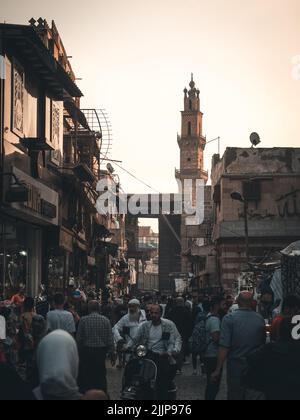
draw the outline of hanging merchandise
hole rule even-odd
[[[270,286],[274,294],[274,301],[281,301],[282,303],[283,297],[283,287],[282,282],[281,269],[277,269],[279,270],[276,270],[273,276]]]
[[[282,275],[283,293],[285,297],[291,295],[296,295],[300,296],[300,255],[292,256],[282,255]]]

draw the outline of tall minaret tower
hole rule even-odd
[[[184,111],[182,111],[182,123],[181,136],[178,136],[178,142],[180,149],[180,171],[176,171],[176,178],[181,180],[188,179],[203,179],[207,184],[208,178],[208,173],[204,169],[204,151],[206,143],[206,139],[203,135],[202,125],[203,119],[203,114],[200,110],[200,91],[196,88],[192,73],[190,85],[190,90],[184,89]]]
[[[180,150],[180,170],[176,170],[176,177],[184,186],[184,181],[188,180],[192,181],[192,201],[195,206],[196,202],[196,180],[203,180],[207,185],[208,177],[208,173],[204,169],[204,152],[206,144],[206,139],[203,135],[203,115],[200,109],[200,91],[195,87],[195,83],[192,75],[190,85],[190,90],[184,89],[184,111],[182,111],[182,123],[181,136],[178,136],[178,142]],[[183,214],[181,224],[181,244],[183,253],[187,253],[193,246],[193,244],[201,245],[205,244],[206,229],[204,223],[192,226],[186,223],[188,215]],[[196,272],[194,265],[196,264],[183,254],[181,263],[182,273]]]

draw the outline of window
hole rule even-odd
[[[192,110],[192,100],[190,100],[189,103],[189,109]]]
[[[190,136],[192,133],[192,126],[191,122],[188,122],[188,135]]]
[[[216,204],[221,204],[221,185],[219,184],[215,186],[214,189],[213,199]]]
[[[252,202],[257,202],[261,201],[261,185],[260,181],[245,181],[243,184],[243,195],[247,201]]]

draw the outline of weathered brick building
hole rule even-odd
[[[281,250],[300,238],[300,149],[292,148],[272,148],[268,149],[260,148],[228,148],[222,159],[217,155],[213,157],[212,179],[214,210],[214,239],[217,248],[220,278],[225,289],[230,290],[237,279],[238,275],[247,262],[245,249],[245,216],[243,203],[231,199],[231,192],[239,192],[248,203],[249,243],[250,261],[261,261],[274,251]]]

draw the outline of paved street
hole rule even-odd
[[[205,386],[205,376],[198,376],[196,377],[192,375],[192,367],[193,366],[189,365],[184,367],[184,371],[182,376],[177,376],[176,381],[178,388],[178,401],[185,401],[204,400]],[[120,400],[120,395],[122,376],[122,371],[118,370],[115,368],[108,367],[108,380],[109,392],[112,400]],[[221,400],[226,400],[226,387],[224,379],[218,399]]]

